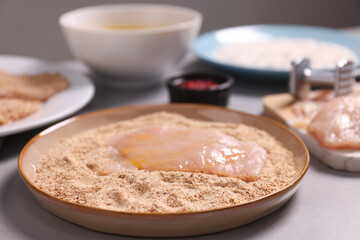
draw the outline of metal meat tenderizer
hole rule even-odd
[[[319,70],[314,70],[309,67],[310,63],[309,59],[305,58],[298,58],[293,61],[290,76],[289,90],[291,94],[298,98],[302,99],[306,97],[307,93],[311,90],[311,87],[316,86],[333,87],[336,97],[346,95],[353,91],[353,86],[356,80],[355,79],[356,76],[360,76],[360,68],[355,68],[354,62],[349,60],[343,59],[337,62],[335,71]]]

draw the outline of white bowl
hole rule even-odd
[[[64,14],[59,18],[59,23],[72,52],[75,57],[81,60],[96,72],[110,76],[107,80],[116,85],[129,86],[148,85],[159,81],[167,71],[183,57],[198,33],[202,22],[202,15],[195,10],[178,6],[154,4],[112,4],[87,7],[71,11]],[[113,26],[129,27],[141,26],[144,28],[130,29],[108,29]]]

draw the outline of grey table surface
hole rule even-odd
[[[333,170],[325,166],[312,156],[309,169],[298,190],[288,203],[275,212],[259,220],[238,228],[214,234],[194,237],[190,239],[343,239],[360,239],[360,174],[341,172]],[[0,151],[0,239],[131,239],[132,237],[121,236],[102,233],[86,229],[61,219],[50,213],[39,205],[32,196],[22,181],[17,169],[17,158],[24,145],[44,127],[6,137],[3,141]],[[80,114],[101,109],[126,105],[143,104],[156,104],[165,103],[169,101],[166,89],[163,84],[143,89],[118,89],[106,86],[98,79],[93,79],[97,90],[93,100],[84,108],[75,114]],[[238,77],[230,98],[229,108],[256,114],[262,114],[262,104],[261,99],[264,95],[288,91],[285,82],[273,82],[251,81]],[[212,67],[198,60],[190,55],[178,69],[193,70],[216,70]],[[86,71],[80,63],[73,61],[66,61],[59,64],[82,71]],[[349,29],[349,31],[360,34],[360,29]]]

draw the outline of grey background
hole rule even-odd
[[[338,28],[360,25],[360,0],[354,0],[242,0],[155,0],[151,1],[143,0],[113,1],[109,0],[103,1],[95,0],[0,0],[0,54],[19,55],[29,56],[51,60],[59,60],[68,59],[72,57],[67,47],[57,23],[58,17],[63,13],[72,9],[97,4],[129,2],[148,2],[174,4],[190,7],[198,10],[204,14],[203,32],[226,27],[241,25],[271,23],[283,23],[315,25]]]

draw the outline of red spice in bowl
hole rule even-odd
[[[227,105],[229,94],[229,88],[233,85],[233,81],[232,77],[223,74],[215,73],[190,73],[170,78],[167,82],[167,86],[169,90],[170,97],[170,101],[173,102],[201,103],[218,105],[225,106]]]
[[[191,90],[203,90],[215,88],[219,85],[219,83],[209,78],[210,79],[189,79],[183,82],[179,85],[179,87],[184,88]]]

